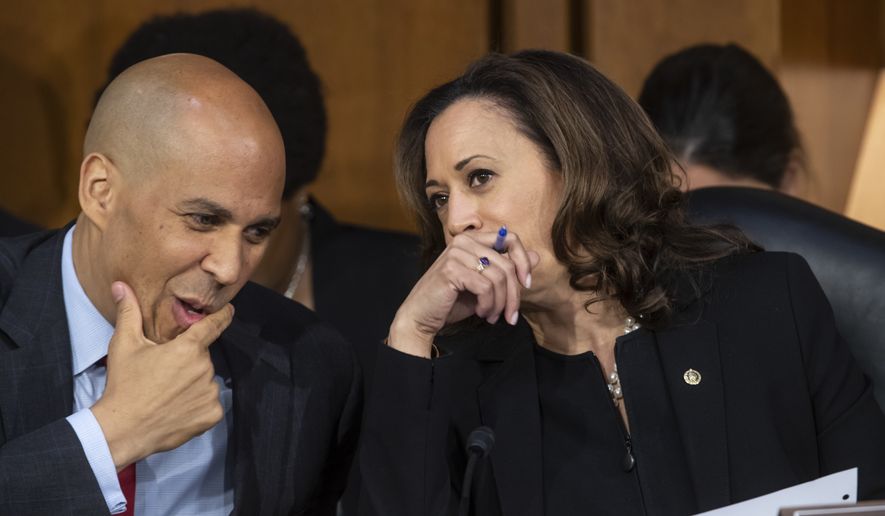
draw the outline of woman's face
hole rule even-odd
[[[428,130],[425,142],[425,154],[427,166],[426,195],[441,222],[447,242],[463,231],[495,231],[504,225],[519,236],[526,248],[539,253],[540,261],[532,272],[532,290],[524,294],[526,299],[561,281],[568,285],[565,267],[556,260],[552,251],[551,228],[561,199],[562,183],[560,174],[550,168],[539,148],[518,130],[507,112],[488,100],[462,99],[453,104],[434,119]]]

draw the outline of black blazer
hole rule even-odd
[[[828,303],[803,259],[791,254],[760,253],[724,259],[701,274],[701,297],[688,288],[681,289],[672,325],[664,331],[638,330],[617,339],[616,356],[629,418],[638,479],[646,514],[687,514],[727,505],[854,466],[859,466],[859,497],[885,497],[885,419],[873,399],[871,387],[836,332]],[[478,466],[472,490],[472,515],[541,515],[543,511],[541,433],[532,333],[524,321],[514,328],[502,324],[438,341],[449,354],[430,361],[383,348],[379,353],[374,386],[365,416],[360,459],[365,474],[360,506],[363,514],[406,515],[455,514],[465,465],[464,441],[471,430],[482,424],[494,428],[497,441],[489,459]],[[679,439],[660,440],[659,422],[675,423]],[[701,384],[689,386],[682,377],[690,367],[702,374]]]
[[[361,399],[359,370],[351,349],[334,330],[318,322],[311,312],[257,285],[248,284],[235,299],[236,319],[210,349],[232,379],[234,422],[228,442],[233,468],[235,514],[254,515],[311,514],[332,515],[344,484],[357,437]],[[51,231],[12,239],[0,239],[0,514],[107,514],[106,504],[75,433],[64,418],[73,411],[72,361],[60,272],[63,231]]]

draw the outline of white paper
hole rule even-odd
[[[718,509],[702,513],[695,516],[743,516],[747,515],[770,516],[777,516],[780,509],[784,507],[789,507],[846,503],[856,503],[857,481],[857,468],[852,468],[756,498]]]

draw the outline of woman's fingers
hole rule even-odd
[[[510,324],[515,324],[518,317],[521,287],[516,264],[508,255],[500,255],[489,247],[469,236],[458,235],[449,248],[449,252],[468,268],[473,268],[477,274],[482,275],[491,281],[494,291],[491,295],[494,299],[494,304],[491,312],[480,311],[480,307],[477,307],[477,315],[492,323],[496,322],[502,313]]]
[[[487,233],[470,232],[460,234],[453,239],[452,245],[458,245],[459,241],[466,247],[469,240],[488,250],[488,255],[491,259],[491,254],[505,256],[511,260],[516,268],[516,273],[522,286],[526,288],[531,288],[531,269],[537,264],[538,256],[535,252],[526,250],[518,235],[512,232],[507,234],[504,241],[505,253],[499,255],[493,248],[497,237],[497,232]],[[534,260],[530,259],[533,254]]]
[[[530,258],[529,253],[525,248],[517,234],[511,232],[506,236],[505,243],[505,247],[507,250],[507,255],[513,263],[516,268],[516,272],[522,284],[525,288],[531,288],[531,270],[537,263],[537,259],[533,262]],[[538,253],[533,253],[536,257]]]
[[[491,323],[496,322],[506,302],[506,276],[499,271],[491,269],[491,264],[480,266],[482,262],[471,252],[460,247],[452,247],[448,250],[450,263],[454,264],[450,270],[453,276],[457,278],[461,285],[455,286],[476,296],[475,314]]]

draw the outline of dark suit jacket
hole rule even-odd
[[[251,283],[236,296],[236,318],[211,349],[232,378],[234,425],[228,442],[235,494],[235,514],[254,515],[302,514],[334,514],[335,503],[345,481],[358,430],[361,396],[359,371],[352,350],[337,333],[320,323],[306,309]],[[0,514],[37,514],[74,515],[107,514],[106,504],[74,431],[64,419],[73,409],[72,357],[63,299],[60,267],[63,231],[50,231],[16,239],[0,240]]]
[[[761,253],[724,259],[701,274],[701,297],[681,288],[672,325],[661,331],[638,330],[617,339],[616,356],[629,419],[638,480],[646,514],[686,514],[727,505],[854,466],[859,466],[859,497],[885,497],[885,419],[873,399],[870,386],[836,332],[830,308],[805,262],[794,254]],[[464,442],[470,431],[481,424],[493,427],[497,439],[489,460],[479,464],[472,488],[473,515],[539,515],[543,513],[541,431],[532,334],[524,321],[514,328],[501,324],[438,342],[451,353],[433,361],[405,355],[387,347],[379,352],[373,392],[366,413],[359,459],[366,474],[360,503],[363,514],[406,515],[455,514],[465,462]],[[689,367],[702,373],[701,384],[689,386],[682,377]],[[678,438],[661,440],[662,428],[673,427]]]
[[[319,204],[311,200],[313,216],[310,226],[313,252],[313,280],[316,314],[338,330],[354,345],[368,386],[372,375],[378,345],[388,335],[389,327],[398,308],[421,275],[419,252],[420,242],[416,236],[392,231],[383,231],[339,223]],[[360,483],[360,468],[357,461],[354,466],[341,506],[344,514],[354,515]]]
[[[0,209],[0,237],[14,236],[39,231],[38,227],[29,223],[19,219]]]
[[[344,335],[356,348],[364,373],[371,372],[378,343],[387,337],[390,325],[397,310],[421,275],[419,252],[421,243],[416,236],[404,233],[377,230],[339,223],[317,203],[312,201],[311,242],[313,249],[313,281],[316,313]]]

